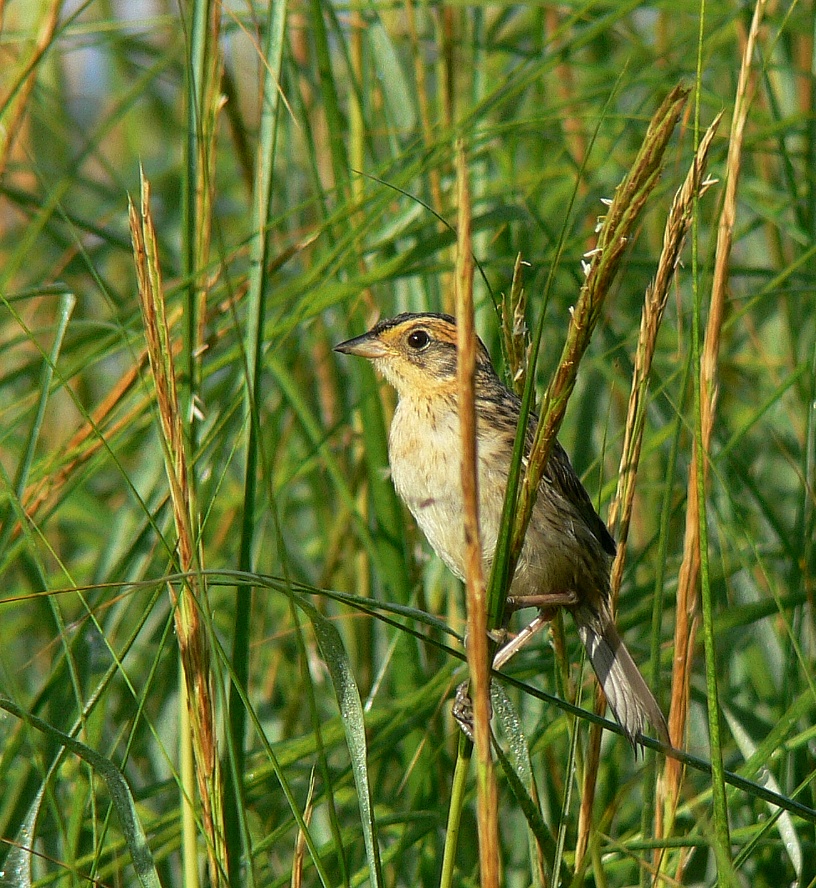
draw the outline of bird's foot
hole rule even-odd
[[[470,696],[468,682],[464,681],[457,688],[452,708],[452,713],[460,728],[465,735],[470,741],[475,743],[474,718],[474,711],[473,702]],[[492,718],[493,711],[490,703],[490,717]]]
[[[475,742],[474,727],[474,720],[473,703],[469,695],[468,682],[464,681],[457,688],[452,708],[452,713],[460,728],[465,735],[471,742]]]

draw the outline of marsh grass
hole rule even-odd
[[[616,572],[619,626],[671,719],[674,754],[652,742],[639,760],[601,713],[568,616],[511,662],[493,692],[496,794],[492,884],[816,884],[813,573],[816,368],[816,144],[812,6],[758,4],[753,21],[732,4],[555,6],[251,4],[134,4],[37,2],[2,6],[0,41],[0,568],[0,882],[11,884],[439,885],[444,857],[448,884],[480,884],[476,768],[456,763],[461,742],[448,710],[454,687],[466,677],[462,591],[429,554],[387,479],[387,425],[394,398],[365,366],[337,361],[330,348],[384,314],[454,308],[460,183],[468,181],[476,325],[509,382],[522,388],[533,359],[526,330],[539,339],[529,405],[559,390],[559,363],[586,281],[581,260],[598,263],[596,223],[633,167],[652,115],[678,83],[691,90],[646,204],[640,209],[582,344],[580,370],[565,392],[559,434],[600,511],[626,540]],[[709,188],[689,187],[680,223],[668,211],[710,123],[725,113],[708,149]],[[676,255],[663,245],[665,230],[687,245]]]

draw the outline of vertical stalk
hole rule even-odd
[[[0,116],[3,120],[3,126],[0,132],[0,178],[6,173],[8,162],[15,144],[20,136],[32,92],[36,84],[36,75],[41,61],[52,44],[62,15],[63,0],[54,0],[49,4],[44,4],[44,9],[35,44],[29,56],[20,67],[13,78],[9,76],[8,62],[3,63],[6,68],[4,73],[8,86],[0,97]],[[0,15],[0,32],[2,32],[3,19]],[[4,4],[0,3],[0,13]]]
[[[209,273],[213,179],[216,151],[216,126],[220,101],[221,60],[218,43],[220,30],[219,5],[212,0],[194,0],[191,8],[190,45],[187,69],[187,131],[183,204],[184,272],[187,285],[186,296],[185,354],[187,382],[185,412],[190,418],[190,438],[194,453],[196,447],[198,418],[195,407],[200,384],[206,298]]]
[[[474,728],[477,769],[479,854],[481,876],[480,883],[483,888],[499,888],[499,857],[496,784],[491,754],[490,707],[490,672],[486,596],[478,508],[479,502],[476,441],[477,437],[474,380],[476,357],[476,336],[474,328],[473,283],[474,271],[471,240],[470,196],[464,147],[460,139],[456,146],[458,217],[458,243],[455,282],[457,318],[457,383],[462,455],[461,474],[464,508],[465,566],[468,641],[467,650],[474,718]]]
[[[187,446],[188,437],[178,390],[174,356],[175,348],[167,318],[156,234],[150,207],[150,185],[142,173],[140,210],[130,204],[129,217],[138,282],[138,289],[160,424],[160,432],[177,540],[178,567],[184,577],[178,590],[167,584],[172,604],[186,694],[181,695],[187,714],[181,718],[182,728],[189,715],[189,730],[181,740],[192,744],[198,790],[210,869],[210,883],[216,888],[222,884],[226,866],[223,821],[223,789],[218,752],[211,650],[207,621],[210,613],[203,573],[203,558],[199,543],[199,522]],[[184,804],[196,795],[193,787],[183,786]],[[184,874],[188,885],[195,883],[198,866]],[[185,834],[185,848],[190,848],[194,837]],[[182,763],[189,753],[182,748]],[[190,824],[186,815],[182,824]]]
[[[618,547],[611,573],[612,608],[615,612],[624,568],[646,417],[651,370],[659,331],[669,295],[669,286],[679,262],[681,248],[692,220],[698,197],[707,190],[710,181],[704,179],[708,151],[722,115],[720,113],[710,126],[696,151],[685,180],[672,202],[665,226],[663,245],[655,277],[646,290],[638,343],[634,360],[634,368],[619,468],[617,489],[609,512],[608,525],[613,528]],[[580,869],[581,861],[588,847],[591,825],[591,813],[600,759],[601,727],[593,725],[590,732],[576,851],[576,870]],[[601,715],[606,704],[603,694],[599,692],[596,701],[596,713]],[[659,651],[657,639],[653,637],[653,647]],[[659,633],[659,621],[652,628]]]
[[[186,69],[186,139],[182,203],[183,223],[183,268],[186,285],[185,302],[183,397],[177,407],[188,420],[186,431],[191,453],[195,455],[198,439],[198,392],[200,387],[204,315],[205,311],[211,225],[211,193],[215,154],[215,124],[219,97],[220,61],[218,52],[219,6],[212,0],[192,0],[189,7],[189,45]],[[180,733],[181,759],[189,762],[192,757],[189,746],[192,742],[197,768],[209,772],[215,765],[203,762],[200,749],[196,749],[196,718],[189,709],[198,705],[194,693],[186,701],[182,692],[180,701],[182,729],[189,716],[192,732]],[[211,879],[218,885],[225,863],[223,824],[217,819],[209,825],[213,835],[210,844]],[[189,810],[183,820],[185,831],[183,846],[189,853],[196,839],[189,833],[192,822]],[[198,772],[200,793],[205,811],[205,822],[212,819],[205,809],[213,806],[213,799],[206,800],[205,795],[209,791]],[[193,458],[184,482],[189,485],[193,501],[197,487]],[[191,882],[197,881],[197,865],[188,860],[185,869],[185,879]],[[182,665],[188,687],[194,679],[182,649]],[[185,786],[185,806],[194,796],[193,785]],[[223,801],[220,773],[218,769],[218,811]],[[185,603],[189,596],[185,586],[179,602]],[[199,628],[194,624],[191,630],[193,638],[199,634]],[[143,197],[142,213],[146,212],[147,193]],[[182,570],[190,570],[192,563],[181,565]]]
[[[263,338],[268,280],[267,272],[274,164],[280,100],[279,85],[287,7],[285,0],[275,0],[268,7],[263,55],[259,62],[264,70],[260,128],[253,194],[252,234],[250,256],[247,325],[245,341],[246,369],[246,413],[249,423],[246,452],[239,569],[248,572],[256,570],[252,555],[256,524],[256,496],[259,455],[259,394],[262,369]],[[230,885],[243,885],[240,862],[240,849],[247,844],[244,821],[243,778],[245,759],[246,711],[242,692],[246,694],[249,675],[250,621],[253,593],[252,586],[238,585],[235,590],[236,607],[233,629],[232,664],[234,680],[230,687],[229,702],[229,726],[231,742],[232,767],[227,771],[225,810],[225,824]],[[251,856],[246,848],[247,873],[251,875]]]
[[[702,320],[698,279],[698,218],[694,216],[692,250],[694,301],[692,357],[696,369],[694,380],[695,443],[688,492],[684,556],[678,583],[678,618],[675,633],[675,664],[669,725],[673,743],[680,746],[685,730],[688,708],[690,663],[695,627],[696,604],[694,593],[699,578],[700,586],[713,792],[714,844],[720,884],[728,884],[733,873],[720,727],[712,594],[709,575],[706,498],[708,477],[707,461],[717,404],[717,368],[721,331],[725,314],[728,273],[736,214],[736,200],[747,114],[753,95],[752,61],[766,0],[757,0],[747,42],[742,57],[729,141],[725,193],[718,229],[713,281],[704,340],[700,340]],[[671,815],[679,794],[680,770],[676,762],[667,762],[664,809]],[[698,58],[698,83],[701,73],[705,7],[702,3]],[[699,126],[700,87],[695,94],[695,128]]]

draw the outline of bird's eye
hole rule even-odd
[[[407,340],[408,344],[412,349],[421,350],[427,347],[431,340],[429,334],[423,329],[418,329],[411,332],[408,336]]]

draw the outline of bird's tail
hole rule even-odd
[[[614,716],[632,744],[636,745],[637,734],[643,733],[647,721],[653,726],[662,742],[670,744],[666,720],[652,693],[624,644],[611,618],[602,616],[587,608],[579,608],[574,614],[579,634]]]

